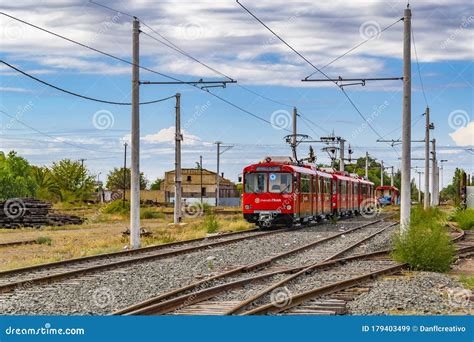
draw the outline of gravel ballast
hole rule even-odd
[[[224,246],[177,256],[145,262],[140,262],[118,269],[108,270],[46,285],[27,285],[10,293],[0,294],[0,307],[5,315],[103,315],[144,300],[175,288],[183,286],[212,275],[241,265],[250,264],[288,250],[302,246],[310,242],[332,235],[342,229],[352,228],[372,220],[357,218],[353,221],[345,220],[336,224],[326,223],[265,237],[239,242]],[[345,239],[355,241],[355,235],[348,234]]]

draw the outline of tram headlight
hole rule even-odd
[[[291,210],[292,208],[292,206],[291,205],[287,205],[286,208],[287,210]]]
[[[247,210],[251,209],[251,205],[247,204],[245,206],[246,211]]]

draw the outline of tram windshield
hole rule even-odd
[[[246,172],[244,181],[245,183],[245,187],[244,191],[247,193],[260,193],[267,192],[267,173],[247,173]]]
[[[292,193],[292,177],[291,173],[266,173],[245,173],[245,186],[244,191],[247,193],[263,193],[267,192],[274,193]]]
[[[292,192],[292,175],[289,173],[270,173],[269,176],[269,192],[274,193],[288,193]]]

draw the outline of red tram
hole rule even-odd
[[[335,216],[352,215],[361,213],[368,210],[367,204],[374,198],[374,184],[360,177],[335,172],[327,173],[309,165],[298,165],[291,162],[268,157],[262,162],[245,167],[243,173],[243,196],[242,201],[244,218],[249,222],[254,223],[262,227],[269,227],[275,225],[283,225],[290,226],[296,223],[303,224]]]

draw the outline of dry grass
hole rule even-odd
[[[116,214],[104,214],[100,207],[90,206],[77,210],[60,208],[66,212],[90,219],[90,221],[83,224],[60,227],[46,227],[39,229],[28,228],[18,229],[0,229],[0,242],[7,242],[31,239],[36,239],[41,236],[48,236],[51,240],[51,245],[39,244],[0,248],[0,271],[15,268],[85,256],[113,252],[123,250],[128,244],[128,238],[121,235],[129,225],[127,217]],[[203,217],[191,218],[184,218],[184,222],[179,225],[172,224],[173,217],[169,214],[169,208],[149,208],[145,210],[166,213],[155,219],[141,219],[141,226],[152,233],[152,237],[142,239],[142,246],[154,245],[203,237],[207,235],[206,229],[203,224]],[[249,229],[253,226],[244,221],[241,215],[232,214],[218,215],[219,232],[239,231]]]

